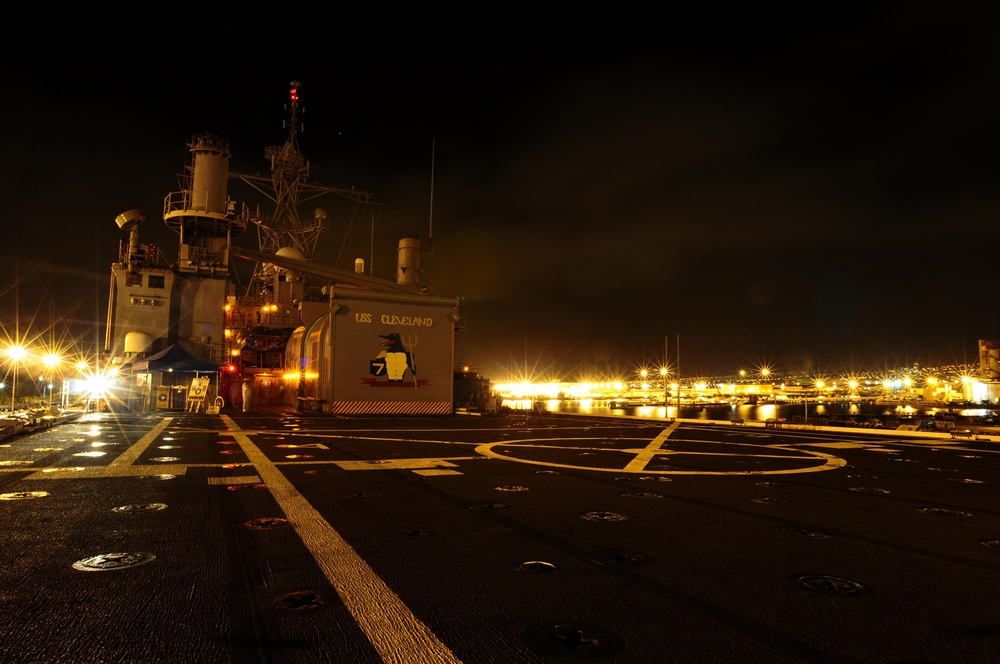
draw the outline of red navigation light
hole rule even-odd
[[[297,102],[298,100],[297,88],[292,88],[290,92],[290,96],[292,101]]]
[[[237,370],[236,369],[235,365],[231,364],[230,363],[227,367],[227,371],[231,373],[233,373]]]

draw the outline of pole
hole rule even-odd
[[[678,386],[677,391],[677,417],[679,420],[680,412],[681,399],[680,395],[681,391],[680,375],[681,377],[680,368],[680,337],[678,333],[676,338],[677,350],[676,356],[677,358],[677,382]]]
[[[11,356],[12,361],[13,373],[11,395],[11,417],[13,418],[15,414],[15,396],[17,384],[17,364],[21,357]],[[15,327],[15,344],[21,344],[19,329],[19,285],[15,286],[15,307],[14,311]],[[19,284],[19,253],[17,250],[18,240],[17,232],[15,235],[15,284]],[[17,353],[19,356],[20,352],[18,349]]]
[[[663,380],[664,402],[664,417],[668,417],[668,368],[669,364],[668,360],[669,352],[669,337],[665,334],[664,347],[665,354],[664,359],[664,369],[662,374]]]

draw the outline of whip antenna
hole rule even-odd
[[[433,253],[433,205],[434,183],[435,146],[435,139],[432,138],[432,149],[431,170],[430,193],[429,229],[428,236],[428,243],[427,247],[428,253]]]

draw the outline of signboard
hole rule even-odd
[[[205,406],[210,379],[208,376],[194,378],[188,391],[187,397],[186,410],[192,412],[200,412]]]
[[[334,412],[411,413],[450,413],[453,387],[454,324],[450,315],[454,307],[448,306],[356,300],[342,302],[334,317],[334,344],[333,373],[337,378],[333,386]]]
[[[188,401],[204,401],[206,397],[210,380],[210,376],[204,376],[202,377],[197,377],[192,380],[191,386],[188,392]]]

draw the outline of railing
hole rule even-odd
[[[223,206],[217,206],[224,209],[209,209],[209,202],[213,200],[211,192],[194,192],[189,190],[168,193],[164,200],[164,218],[181,213],[216,215],[221,218],[227,219],[244,229],[249,225],[251,217],[251,210],[244,203],[235,201],[227,197]]]

